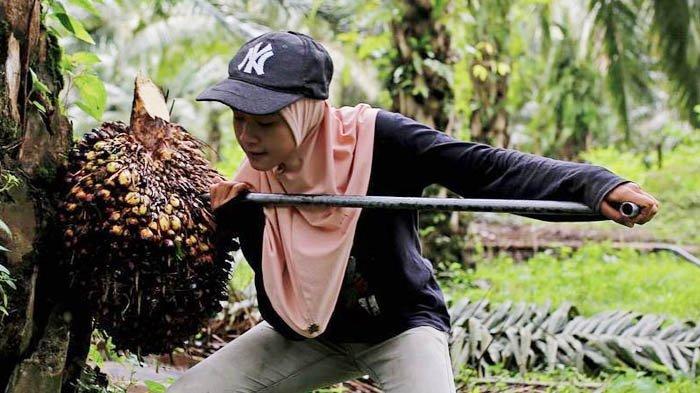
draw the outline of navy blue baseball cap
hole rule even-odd
[[[229,63],[228,70],[229,77],[206,89],[195,99],[199,101],[217,101],[225,104],[232,108],[249,114],[262,115],[274,113],[303,97],[318,99],[327,99],[333,71],[333,64],[330,56],[323,46],[307,35],[293,31],[279,32],[266,33],[250,40],[243,45]]]

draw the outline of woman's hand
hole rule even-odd
[[[253,190],[253,186],[250,184],[245,182],[227,181],[221,181],[210,186],[210,201],[212,210],[215,210],[240,194],[243,190]]]
[[[601,203],[600,210],[603,215],[620,224],[627,226],[631,228],[636,224],[642,225],[652,219],[656,214],[660,205],[658,201],[651,195],[643,190],[636,183],[628,182],[618,186],[608,193]],[[639,214],[634,217],[626,217],[621,214],[617,207],[624,202],[631,202],[639,206],[640,210]]]

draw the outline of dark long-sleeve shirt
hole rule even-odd
[[[561,161],[482,144],[460,141],[400,114],[381,110],[376,119],[373,159],[367,195],[390,196],[421,196],[425,187],[437,182],[465,198],[525,199],[574,201],[583,203],[597,211],[604,195],[625,180],[599,166]],[[414,210],[364,209],[360,215],[342,288],[328,327],[320,337],[339,342],[379,342],[410,328],[425,325],[432,326],[442,331],[450,331],[450,321],[443,295],[435,278],[431,262],[421,256],[421,246],[418,233],[418,213]],[[238,204],[236,208],[223,207],[217,211],[217,223],[238,235],[243,254],[254,271],[259,306],[262,317],[284,336],[296,340],[306,339],[289,328],[273,309],[265,292],[261,267],[264,214],[261,206]],[[568,220],[565,216],[547,216],[548,220]]]

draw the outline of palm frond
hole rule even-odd
[[[262,25],[253,22],[244,16],[240,17],[233,13],[224,13],[218,6],[207,0],[191,0],[196,4],[212,16],[233,35],[243,37],[247,40],[262,34],[270,30],[270,29]],[[236,14],[240,15],[240,12]]]
[[[597,0],[592,2],[598,8],[595,23],[602,31],[603,39],[603,49],[607,57],[608,66],[606,79],[616,112],[619,117],[623,128],[626,142],[630,141],[630,126],[628,114],[628,99],[626,87],[626,74],[623,35],[630,33],[622,30],[634,22],[635,15],[626,8],[623,3],[615,1]],[[631,18],[632,22],[626,20]]]
[[[559,364],[575,367],[583,372],[594,373],[623,366],[674,376],[695,376],[700,365],[700,327],[691,322],[668,323],[663,317],[624,311],[605,312],[589,317],[581,317],[572,305],[566,303],[555,309],[548,304],[541,306],[531,304],[507,302],[491,309],[487,300],[473,302],[468,299],[463,299],[450,307],[453,329],[450,341],[453,365],[456,369],[464,364],[482,368],[490,364],[503,363],[507,367],[523,373],[534,368],[553,368]]]
[[[700,127],[700,122],[693,112],[694,106],[700,103],[700,63],[698,59],[700,51],[700,43],[692,33],[691,28],[693,22],[691,18],[692,12],[696,13],[700,10],[700,6],[695,5],[695,10],[691,4],[692,0],[653,0],[653,27],[657,34],[658,44],[661,54],[661,66],[670,79],[676,99],[681,106],[683,115],[696,127]],[[692,61],[691,53],[696,57]]]
[[[12,236],[12,233],[8,225],[1,219],[0,220],[0,231],[9,237]]]

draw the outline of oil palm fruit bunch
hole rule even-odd
[[[132,112],[129,126],[122,122],[107,122],[87,133],[71,151],[66,179],[66,196],[59,215],[63,229],[67,268],[71,287],[83,294],[93,312],[96,328],[102,329],[112,337],[117,349],[127,349],[139,354],[167,352],[192,337],[206,321],[221,309],[220,301],[227,299],[227,280],[232,260],[230,252],[238,248],[233,239],[218,239],[209,201],[205,195],[210,185],[223,179],[204,158],[203,144],[178,125],[169,121],[169,114],[162,93],[150,80],[140,75],[136,79]]]

